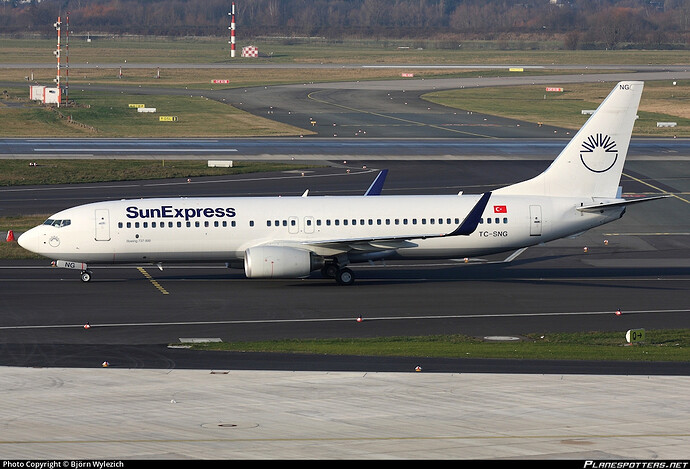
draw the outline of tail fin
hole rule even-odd
[[[496,190],[495,194],[604,197],[615,198],[628,149],[633,126],[635,121],[644,83],[637,81],[625,81],[617,84],[608,96],[550,166],[541,174],[529,180]]]

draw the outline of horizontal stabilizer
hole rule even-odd
[[[590,205],[578,207],[577,208],[578,211],[589,212],[594,212],[609,208],[623,207],[624,206],[670,197],[670,194],[663,195],[636,199],[618,200],[608,201],[597,204]]]

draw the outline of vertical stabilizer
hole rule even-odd
[[[637,112],[644,83],[637,81],[625,81],[617,84],[611,92],[549,167],[541,174],[529,180],[496,190],[495,194],[604,197],[612,198],[616,196]]]

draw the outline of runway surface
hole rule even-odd
[[[0,443],[3,458],[386,459],[687,459],[690,435],[687,429],[689,363],[584,362],[460,359],[342,357],[248,354],[209,354],[171,347],[182,339],[250,340],[289,337],[364,337],[455,333],[511,340],[529,332],[645,329],[690,327],[688,284],[690,280],[690,168],[685,140],[639,142],[643,150],[627,162],[622,183],[626,197],[668,192],[672,198],[630,207],[623,219],[582,236],[530,248],[510,264],[499,263],[505,256],[437,263],[380,264],[357,267],[358,283],[345,289],[326,279],[255,281],[222,266],[143,266],[94,268],[94,282],[82,285],[75,272],[50,268],[47,261],[7,261],[0,263],[0,281],[5,287],[0,299],[0,393],[8,411]],[[509,121],[488,122],[466,114],[451,127],[448,109],[430,109],[419,99],[404,101],[402,87],[458,86],[457,81],[395,83],[394,103],[382,105],[392,85],[381,83],[325,85],[306,99],[300,86],[255,89],[245,108],[262,116],[275,99],[286,99],[271,117],[302,125],[318,111],[318,136],[305,145],[290,140],[280,159],[304,154],[305,160],[332,162],[327,166],[302,172],[172,181],[0,189],[0,216],[53,211],[94,200],[167,195],[300,194],[307,188],[314,195],[362,193],[380,168],[391,171],[383,194],[479,192],[532,176],[550,164],[546,154],[563,143],[557,129],[528,128]],[[49,148],[41,141],[0,141],[0,151],[7,157],[64,156],[95,157],[149,155],[155,147],[139,141],[133,151],[110,153],[103,149],[112,142],[83,141],[77,151],[64,150],[77,141],[62,141]],[[227,152],[228,142],[174,142],[167,153],[199,158]],[[247,158],[276,155],[276,141],[231,142]],[[500,136],[537,141],[537,156],[526,154],[516,141],[498,141]],[[353,142],[362,122],[368,125],[367,135],[390,141]],[[410,158],[426,137],[435,146],[425,158]],[[332,123],[354,134],[339,148]],[[234,91],[223,90],[212,98],[232,100]],[[463,140],[465,147],[446,140]]]

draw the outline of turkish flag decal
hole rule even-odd
[[[503,205],[495,205],[494,208],[494,213],[507,213],[507,206]]]

